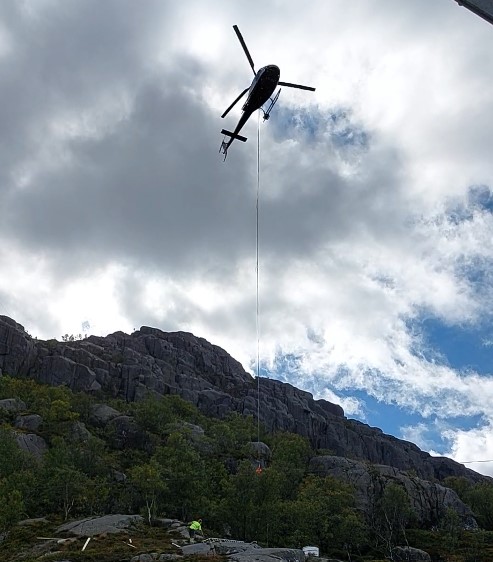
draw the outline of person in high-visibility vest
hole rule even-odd
[[[201,528],[202,520],[203,519],[199,519],[191,522],[189,527],[189,531],[190,541],[192,544],[194,541],[196,532],[198,531],[202,532],[202,526]]]

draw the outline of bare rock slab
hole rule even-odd
[[[80,537],[90,537],[105,533],[118,533],[126,531],[132,528],[137,524],[143,522],[143,518],[138,515],[127,515],[117,514],[115,515],[107,515],[102,517],[88,518],[81,520],[66,523],[59,527],[56,532],[61,533],[65,532]]]

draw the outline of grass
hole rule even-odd
[[[143,525],[126,532],[98,536],[91,539],[83,553],[82,548],[87,538],[77,538],[73,543],[60,545],[54,540],[40,540],[39,537],[56,537],[58,522],[26,527],[15,527],[9,532],[8,536],[0,545],[0,562],[48,562],[65,559],[75,562],[118,562],[129,560],[134,556],[145,553],[181,553],[181,551],[170,543],[175,540],[166,529],[149,527]],[[135,548],[127,545],[130,538]],[[194,562],[198,562],[198,557],[193,557]],[[212,557],[207,557],[208,562],[212,562]]]
[[[55,537],[60,521],[38,523],[30,526],[16,526],[9,532],[7,537],[0,545],[0,562],[53,562],[63,560],[74,562],[127,562],[134,556],[145,553],[170,554],[181,554],[180,549],[171,544],[181,539],[174,532],[168,529],[147,526],[143,524],[123,533],[102,535],[92,538],[83,553],[82,548],[87,538],[78,538],[69,544],[58,545],[56,540],[40,540],[40,537]],[[440,532],[417,530],[408,530],[409,544],[429,553],[434,561],[447,562],[493,562],[493,532],[460,532],[452,545],[451,538]],[[199,555],[182,558],[180,562],[222,562],[226,557]],[[369,562],[377,562],[377,560],[364,557]],[[135,548],[128,546],[129,538]]]

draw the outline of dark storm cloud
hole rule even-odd
[[[252,175],[255,138],[250,146],[233,145],[228,161],[223,163],[218,154],[217,116],[213,115],[193,88],[205,71],[196,61],[181,57],[176,69],[143,82],[133,101],[132,110],[103,138],[70,139],[65,146],[70,155],[68,164],[38,175],[35,188],[14,192],[8,200],[7,231],[32,249],[62,259],[60,272],[73,275],[84,269],[111,260],[163,272],[168,275],[204,273],[224,279],[233,273],[239,261],[254,254],[256,176]],[[293,158],[291,153],[274,158],[267,142],[261,181],[262,252],[276,260],[314,255],[321,245],[349,236],[360,236],[383,211],[383,204],[399,206],[402,193],[396,186],[398,182],[384,161],[366,176],[343,180],[322,157],[334,147],[319,138],[317,148],[307,163]],[[280,177],[283,185],[282,197],[269,196]],[[302,132],[284,137],[298,144],[305,142]],[[391,230],[400,220],[395,216],[379,227]]]
[[[154,11],[147,6],[145,13],[117,2],[106,4],[95,19],[93,5],[66,4],[57,17],[16,15],[15,35],[23,45],[9,63],[22,63],[29,81],[13,110],[12,127],[20,126],[29,144],[11,157],[10,170],[18,164],[34,179],[22,190],[13,185],[2,203],[8,210],[2,224],[5,236],[12,237],[31,251],[44,253],[58,275],[73,275],[111,260],[170,274],[204,272],[224,278],[233,273],[239,260],[252,254],[254,246],[255,184],[254,167],[247,164],[255,160],[254,125],[250,124],[248,145],[233,145],[227,163],[217,155],[219,122],[208,106],[201,89],[211,70],[189,55],[176,55],[163,66],[150,66],[147,56],[157,34]],[[278,180],[272,172],[283,179],[284,198],[266,198],[262,206],[265,253],[281,259],[289,255],[308,256],[329,240],[358,226],[359,207],[370,194],[369,186],[343,180],[318,153],[313,153],[309,165],[284,154],[271,165],[267,148],[262,188],[267,193]],[[109,112],[107,98],[127,94],[128,100],[117,115],[104,116]],[[284,135],[274,130],[278,143],[290,139],[298,143],[306,142],[301,129]],[[83,112],[99,114],[87,132],[78,120]],[[83,130],[58,138],[56,132],[66,124]],[[53,160],[60,154],[60,162],[38,162],[44,149]],[[385,195],[391,188],[388,177],[381,185]],[[379,191],[371,191],[371,201],[379,201]],[[30,114],[22,113],[23,104],[29,106]],[[35,37],[24,44],[28,31]],[[324,147],[327,152],[333,149],[333,142]],[[39,105],[30,105],[30,100],[39,100]]]
[[[165,30],[166,18],[161,17],[166,7],[165,2],[148,2],[144,11],[134,2],[110,0],[102,3],[94,1],[78,2],[71,0],[55,3],[25,3],[7,0],[0,6],[0,17],[8,31],[9,48],[0,65],[0,80],[2,87],[0,110],[0,136],[2,169],[4,173],[34,155],[46,134],[52,119],[64,111],[80,111],[94,103],[102,91],[132,82],[132,77],[142,70],[142,60],[151,40],[155,38],[157,23]],[[5,189],[5,175],[0,188]]]
[[[238,173],[240,166],[226,168],[217,157],[217,130],[200,101],[196,101],[181,85],[176,86],[176,75],[170,74],[155,82],[143,85],[135,100],[131,114],[119,124],[112,134],[101,139],[71,140],[69,147],[71,158],[70,165],[38,179],[35,191],[27,190],[12,197],[10,205],[10,231],[27,244],[58,251],[90,253],[92,259],[105,259],[110,255],[118,259],[167,264],[204,258],[207,251],[230,254],[244,237],[248,219],[241,210],[252,203]]]
[[[157,34],[166,35],[165,2],[146,4],[144,9],[132,2],[78,3],[66,1],[47,13],[26,14],[17,3],[6,3],[3,14],[14,40],[12,53],[1,67],[3,82],[10,86],[4,90],[0,120],[3,151],[2,206],[7,212],[0,228],[28,248],[76,261],[83,268],[85,260],[121,259],[152,262],[198,259],[210,249],[230,244],[232,231],[240,231],[246,227],[238,212],[248,201],[248,196],[239,184],[245,174],[239,157],[234,175],[231,167],[220,166],[216,153],[218,140],[217,129],[196,89],[206,70],[186,57],[176,57],[172,67],[154,69],[148,61],[153,43],[158,48]],[[131,107],[129,113],[105,130],[57,139],[52,128],[63,127],[65,121],[78,120],[83,112],[98,111],[102,98],[127,93]],[[50,144],[54,147],[48,156],[56,159],[60,150],[61,162],[57,165],[40,161]],[[17,176],[35,176],[27,187],[18,188]],[[208,233],[209,223],[222,225],[222,229]]]

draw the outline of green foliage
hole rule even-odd
[[[204,473],[204,462],[199,453],[191,446],[189,441],[181,433],[177,432],[169,436],[166,445],[159,447],[153,458],[161,468],[161,473],[167,487],[163,494],[163,508],[166,512],[174,515],[184,520],[190,519],[203,505],[203,490],[205,486]]]
[[[166,490],[166,484],[163,480],[163,470],[154,457],[149,463],[134,467],[130,470],[128,475],[130,484],[134,489],[138,497],[138,502],[145,503],[146,508],[144,515],[151,526],[153,518],[157,517],[158,503],[159,496]]]
[[[396,545],[402,543],[407,544],[406,529],[409,523],[415,519],[415,514],[411,506],[408,495],[404,487],[396,483],[389,483],[385,488],[381,498],[378,499],[372,523],[372,530],[377,542],[388,556],[391,556],[392,548]]]
[[[83,339],[83,337],[80,333],[75,335],[66,333],[66,334],[61,337],[63,338],[61,338],[63,342],[70,342],[79,341]]]
[[[215,453],[223,457],[231,457],[236,459],[240,459],[245,457],[247,449],[247,444],[257,440],[257,425],[252,416],[242,416],[237,413],[232,413],[223,420],[204,420],[210,437],[214,445]]]
[[[470,506],[476,517],[480,526],[489,531],[493,530],[493,484],[482,482],[473,485],[464,478],[450,477],[444,480],[444,485],[455,490],[461,500]]]
[[[78,414],[73,407],[74,395],[66,386],[60,386],[54,387],[40,384],[31,379],[25,379],[15,378],[4,375],[0,377],[0,399],[16,397],[25,402],[28,409],[42,416],[47,423],[59,424],[57,423],[78,419]]]
[[[298,487],[307,471],[309,460],[312,455],[311,448],[307,439],[295,434],[285,433],[281,433],[274,436],[272,440],[272,468],[278,472],[280,479],[281,494],[284,499],[293,499],[297,493]]]
[[[0,531],[5,531],[22,518],[25,512],[25,507],[22,495],[20,491],[12,487],[11,482],[7,479],[0,479],[0,496],[2,500],[0,504]]]
[[[437,532],[409,531],[415,517],[405,490],[398,484],[388,484],[381,497],[375,495],[373,519],[365,522],[355,506],[354,489],[336,479],[309,474],[309,460],[315,454],[306,439],[289,433],[266,435],[262,428],[262,439],[271,447],[272,457],[259,475],[256,471],[259,462],[250,444],[257,441],[257,424],[253,418],[234,414],[223,420],[205,418],[195,407],[176,396],[150,396],[135,405],[116,400],[106,402],[133,418],[143,443],[133,440],[132,448],[118,449],[105,429],[92,425],[91,409],[94,399],[82,393],[74,394],[64,387],[49,387],[30,380],[0,376],[0,398],[20,398],[30,411],[42,415],[41,435],[48,441],[49,449],[40,462],[18,448],[10,425],[0,426],[0,531],[8,528],[14,537],[23,534],[13,525],[21,518],[51,515],[59,520],[118,512],[141,512],[150,524],[158,516],[175,517],[185,521],[203,517],[207,533],[223,535],[227,528],[232,538],[258,541],[261,545],[299,547],[309,544],[319,545],[323,553],[336,558],[361,561],[370,559],[377,550],[381,558],[388,556],[393,545],[406,543],[423,549],[444,560],[488,562],[493,560],[493,532],[468,533],[460,529],[457,513],[450,510],[444,513]],[[493,527],[493,486],[483,484],[473,485],[462,479],[450,479],[445,483],[456,490],[462,499],[472,507],[481,525],[487,528]],[[74,439],[72,428],[76,420],[84,421],[93,437]],[[380,472],[373,471],[375,490],[383,487]],[[78,549],[70,553],[70,559],[90,559]],[[113,560],[109,551],[98,553],[98,560]],[[189,424],[200,425],[203,434]],[[0,559],[5,545],[0,542]]]
[[[11,428],[8,426],[0,426],[0,478],[10,477],[13,474],[17,473],[33,463],[31,456],[21,450],[18,446]]]
[[[140,427],[146,430],[159,435],[165,434],[167,426],[178,418],[174,412],[173,405],[169,399],[152,396],[145,400],[132,404],[132,413]]]
[[[454,490],[462,501],[467,501],[467,496],[472,486],[470,481],[463,477],[448,477],[443,480],[443,485]]]
[[[475,514],[477,518],[479,525],[483,528],[490,531],[493,530],[493,485],[485,483],[478,483],[469,490],[466,495],[466,503],[468,503]]]
[[[444,514],[440,521],[439,528],[441,532],[442,532],[447,543],[448,548],[452,550],[456,548],[461,534],[461,519],[457,512],[449,507],[446,509]]]
[[[331,477],[322,478],[317,476],[309,475],[302,482],[297,499],[292,504],[293,513],[292,517],[295,524],[295,533],[291,535],[290,540],[292,546],[302,546],[306,544],[317,544],[325,552],[332,548],[349,548],[358,546],[364,542],[365,536],[364,522],[354,507],[354,490],[349,486]]]

